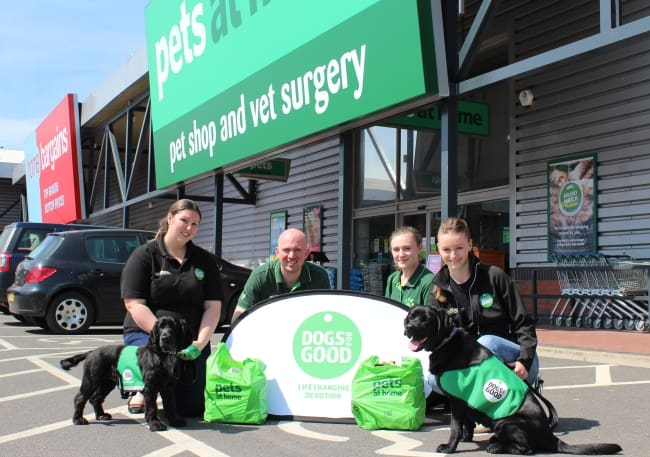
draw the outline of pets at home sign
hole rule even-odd
[[[430,2],[419,0],[329,0],[325,3],[294,0],[269,1],[187,0],[181,1],[151,0],[145,11],[157,189],[287,144],[404,102],[438,92],[432,37]]]
[[[595,155],[560,159],[548,162],[548,256],[585,255],[595,254],[598,248],[597,243],[597,159]]]

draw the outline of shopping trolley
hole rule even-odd
[[[628,330],[635,329],[640,331],[648,329],[650,325],[649,312],[647,305],[643,306],[641,301],[634,298],[636,296],[648,296],[648,269],[650,266],[650,262],[643,262],[634,260],[626,256],[621,257],[613,257],[607,260],[611,267],[611,271],[618,288],[611,306],[622,316],[623,322],[621,323],[618,319],[614,321],[614,327],[619,328],[623,327]]]
[[[597,303],[591,296],[602,294],[601,283],[593,270],[594,259],[590,256],[552,256],[554,263],[560,288],[561,295],[554,305],[549,316],[551,325],[560,326],[564,325],[569,326],[576,325],[583,326],[583,315],[592,314],[595,310]]]
[[[550,316],[551,325],[602,328],[609,328],[644,331],[650,328],[648,309],[635,296],[648,294],[648,269],[650,263],[636,262],[625,256],[579,255],[577,256],[558,256],[552,257],[557,274],[561,295],[553,306]]]

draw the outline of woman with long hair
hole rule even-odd
[[[223,297],[220,282],[220,278],[214,255],[191,242],[198,230],[201,220],[201,212],[194,200],[182,199],[173,203],[159,223],[159,229],[154,240],[137,248],[128,259],[121,277],[121,293],[127,312],[124,322],[124,344],[140,346],[145,344],[158,316],[173,315],[184,318],[189,325],[193,339],[193,343],[180,353],[184,369],[176,389],[176,402],[179,415],[194,417],[203,415],[206,360],[210,352],[210,340],[219,322]],[[141,394],[137,394],[129,400],[129,412],[134,413],[144,412],[144,400]]]
[[[483,264],[473,252],[470,230],[465,220],[456,217],[443,220],[438,231],[437,245],[444,265],[434,278],[434,292],[431,303],[446,310],[456,318],[457,323],[477,338],[478,342],[489,349],[512,369],[521,379],[526,380],[534,387],[538,387],[539,361],[536,354],[537,338],[533,319],[527,312],[515,285],[509,276],[500,267]]]

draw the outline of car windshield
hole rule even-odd
[[[57,249],[59,245],[63,242],[63,238],[59,236],[54,235],[50,235],[45,238],[34,250],[30,252],[27,258],[32,259],[37,259],[47,257]]]

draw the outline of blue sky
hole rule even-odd
[[[67,93],[77,93],[79,103],[83,102],[100,84],[119,67],[127,61],[130,55],[145,45],[145,28],[144,9],[149,0],[0,0],[0,125],[0,146],[9,149],[23,149],[25,140]]]

